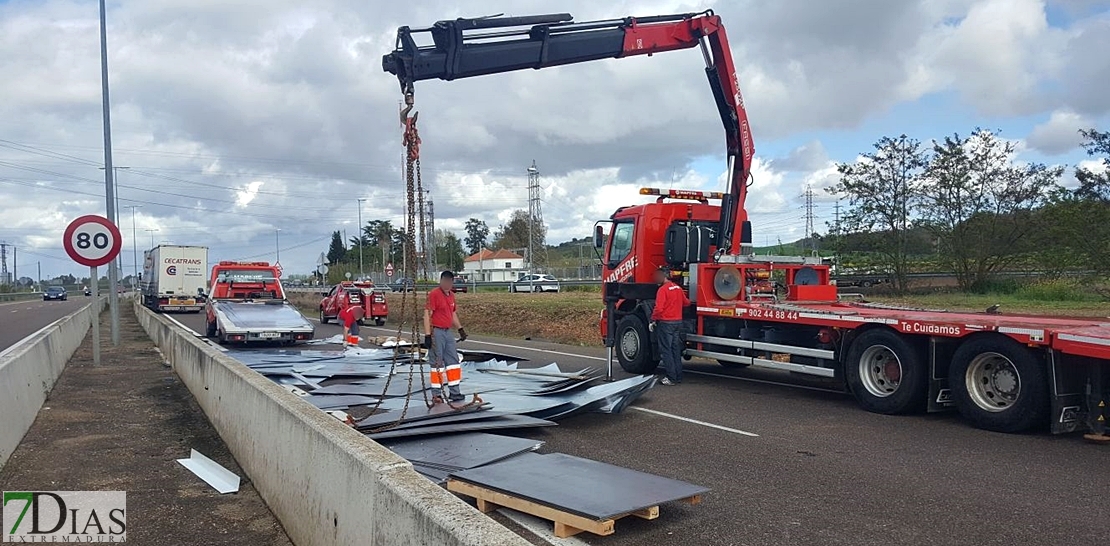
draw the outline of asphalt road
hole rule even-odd
[[[80,295],[71,294],[67,301],[43,301],[39,299],[34,299],[15,302],[0,303],[0,352],[55,321],[75,311],[85,304],[91,302],[91,298]]]
[[[621,415],[584,414],[528,436],[547,441],[543,451],[568,453],[712,487],[701,505],[664,504],[658,520],[621,519],[609,538],[583,534],[563,544],[620,545],[903,545],[942,544],[946,545],[1083,544],[1101,541],[1110,517],[1105,495],[1110,490],[1109,447],[1086,444],[1078,436],[1008,435],[972,429],[954,415],[885,416],[866,413],[833,385],[784,373],[728,370],[714,364],[690,363],[683,385],[673,387],[657,386]],[[462,348],[493,351],[527,358],[541,365],[555,360],[565,367],[604,366],[603,350],[525,341],[478,337],[463,343]],[[203,328],[203,316],[174,316],[198,332]],[[317,338],[341,332],[336,325],[318,326]],[[385,329],[366,328],[372,336],[391,333]]]

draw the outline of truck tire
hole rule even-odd
[[[328,318],[325,314],[323,308],[320,309],[319,322],[322,324],[328,324],[329,319]]]
[[[638,315],[629,315],[620,320],[616,328],[616,351],[620,365],[626,372],[634,374],[650,374],[660,365],[653,357],[651,347],[652,342],[646,324]]]
[[[1021,432],[1047,422],[1049,410],[1049,394],[1045,366],[1034,352],[1003,336],[985,336],[971,339],[963,343],[954,354],[949,375],[949,384],[955,404],[960,414],[975,427],[998,432]]]
[[[861,287],[867,289],[867,288],[871,288],[873,286],[873,282],[869,280],[863,280],[860,284]]]
[[[384,326],[386,321],[384,318],[376,318],[375,321],[375,325],[379,327]]]
[[[925,407],[927,396],[928,372],[920,351],[915,350],[904,337],[895,332],[885,329],[874,329],[863,333],[852,343],[844,365],[845,379],[848,387],[860,406],[870,412],[884,414],[899,414],[917,412]]]
[[[206,338],[212,338],[216,337],[217,333],[217,326],[215,322],[206,322]]]

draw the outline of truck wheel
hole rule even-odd
[[[863,280],[865,281],[862,281],[860,286],[863,288],[871,288],[873,285],[872,281],[868,280]]]
[[[375,325],[379,327],[384,326],[386,321],[384,318],[376,318],[375,321]]]
[[[329,320],[325,314],[323,308],[321,308],[319,318],[319,322],[322,324],[328,324],[328,320]]]
[[[618,324],[616,330],[616,344],[618,360],[622,368],[626,371],[633,374],[650,374],[658,367],[658,363],[652,358],[651,339],[644,321],[638,315],[630,315],[623,318]]]
[[[1048,385],[1044,366],[1034,353],[1009,338],[992,336],[972,339],[962,344],[954,355],[949,375],[949,384],[955,404],[960,414],[978,428],[1000,432],[1021,432],[1046,422],[1049,409]]]
[[[865,332],[853,342],[844,365],[846,383],[861,407],[871,412],[885,414],[898,414],[919,411],[925,406],[927,395],[927,371],[920,353],[911,346],[903,336],[889,330],[878,329]]]
[[[216,337],[217,331],[217,326],[215,322],[206,322],[206,338],[212,338]]]

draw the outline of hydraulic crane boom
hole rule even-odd
[[[570,13],[517,17],[493,17],[439,21],[429,28],[413,29],[406,26],[398,29],[396,49],[383,57],[383,69],[397,76],[410,106],[414,81],[432,79],[448,80],[527,69],[537,69],[609,58],[620,58],[696,47],[700,45],[706,65],[706,73],[725,129],[729,180],[722,202],[717,248],[720,253],[741,254],[741,244],[750,244],[751,234],[744,206],[754,147],[734,64],[720,17],[710,11],[706,12],[574,23]],[[413,33],[430,33],[433,45],[419,46],[413,38]]]

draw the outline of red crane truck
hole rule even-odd
[[[1110,395],[1110,321],[904,308],[841,300],[830,278],[830,265],[817,258],[753,256],[751,226],[744,207],[754,149],[735,68],[722,22],[712,11],[696,13],[575,23],[569,14],[446,20],[424,29],[399,28],[396,50],[383,57],[383,69],[397,76],[410,105],[415,80],[444,80],[699,47],[713,95],[725,128],[728,175],[724,193],[644,188],[639,193],[658,197],[655,202],[619,208],[604,225],[595,226],[595,247],[604,248],[601,334],[626,371],[649,374],[658,366],[657,347],[648,326],[656,289],[651,276],[659,266],[670,266],[694,303],[686,314],[692,333],[686,336],[685,356],[713,359],[727,366],[755,366],[838,379],[868,411],[890,414],[956,409],[976,427],[1012,433],[1049,424],[1054,434],[1088,429],[1105,440],[1105,402]],[[418,46],[412,34],[430,32],[432,45]]]

